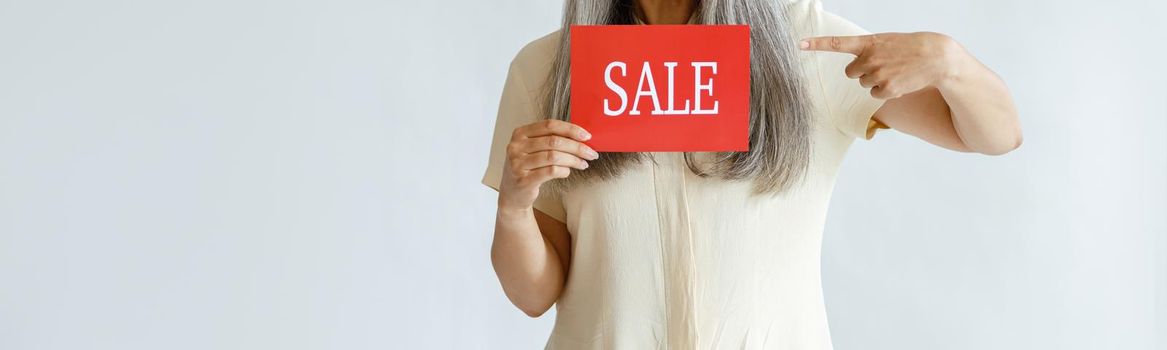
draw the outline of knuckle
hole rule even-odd
[[[547,140],[547,146],[552,149],[556,148],[560,146],[562,142],[562,138],[555,136],[549,136]]]
[[[555,120],[551,119],[547,119],[543,121],[541,125],[545,128],[550,129],[554,127],[555,125]]]
[[[869,72],[861,77],[860,80],[861,84],[867,85],[868,87],[876,85],[876,83],[878,80],[878,72]]]
[[[831,37],[829,41],[829,46],[833,49],[840,49],[842,45],[841,39],[838,37]]]

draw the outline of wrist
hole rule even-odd
[[[975,65],[975,61],[969,53],[958,43],[950,38],[947,38],[943,68],[937,80],[936,80],[932,86],[943,91],[958,85]]]
[[[512,205],[500,200],[498,204],[497,215],[499,219],[508,220],[513,219],[517,219],[532,215],[533,211],[533,207],[530,205]]]

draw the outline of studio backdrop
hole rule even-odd
[[[530,319],[507,301],[489,263],[496,193],[480,183],[508,63],[524,44],[559,27],[561,1],[258,1],[2,0],[0,4],[0,349],[541,349],[554,320],[554,312]],[[1014,93],[1025,133],[1025,145],[1001,158],[948,152],[893,131],[853,145],[842,167],[827,218],[822,261],[823,288],[836,349],[1167,349],[1167,78],[1163,64],[1167,7],[1156,1],[825,1],[825,7],[874,32],[936,31],[950,34],[1001,75]]]

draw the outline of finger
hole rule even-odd
[[[550,135],[557,135],[574,139],[580,141],[588,141],[592,136],[585,130],[577,125],[565,121],[550,119],[549,119],[525,125],[515,131],[525,137],[536,137]]]
[[[862,35],[860,36],[834,36],[814,37],[805,39],[800,42],[800,48],[804,50],[813,51],[824,51],[845,53],[849,53],[858,56],[869,46],[871,39],[871,35]]]
[[[521,142],[521,148],[524,153],[529,153],[548,150],[552,150],[569,153],[581,158],[588,160],[594,160],[600,157],[598,153],[588,146],[580,142],[560,136],[545,136],[533,138],[529,138]]]
[[[872,88],[870,93],[874,97],[878,99],[885,99],[883,100],[892,99],[898,97],[897,94],[893,88],[887,85],[880,85]]]
[[[519,159],[518,164],[521,169],[528,170],[549,166],[559,166],[575,168],[581,170],[585,169],[589,166],[586,161],[569,153],[554,151],[541,151],[525,155]]]
[[[860,77],[868,73],[873,70],[872,65],[863,57],[859,57],[854,60],[849,64],[845,68],[845,73],[848,78],[855,79]]]
[[[546,166],[538,169],[534,169],[529,173],[527,177],[530,182],[534,184],[541,184],[552,179],[559,178],[565,178],[569,176],[571,171],[569,167],[555,166]]]
[[[875,73],[869,73],[871,74],[866,74],[859,78],[859,82],[862,87],[867,88],[872,88],[879,85],[883,82],[881,78]]]

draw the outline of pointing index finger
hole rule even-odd
[[[800,49],[810,51],[824,51],[844,53],[849,53],[857,56],[861,55],[868,46],[870,42],[870,35],[862,35],[860,36],[832,36],[814,37],[805,39],[800,42]]]

